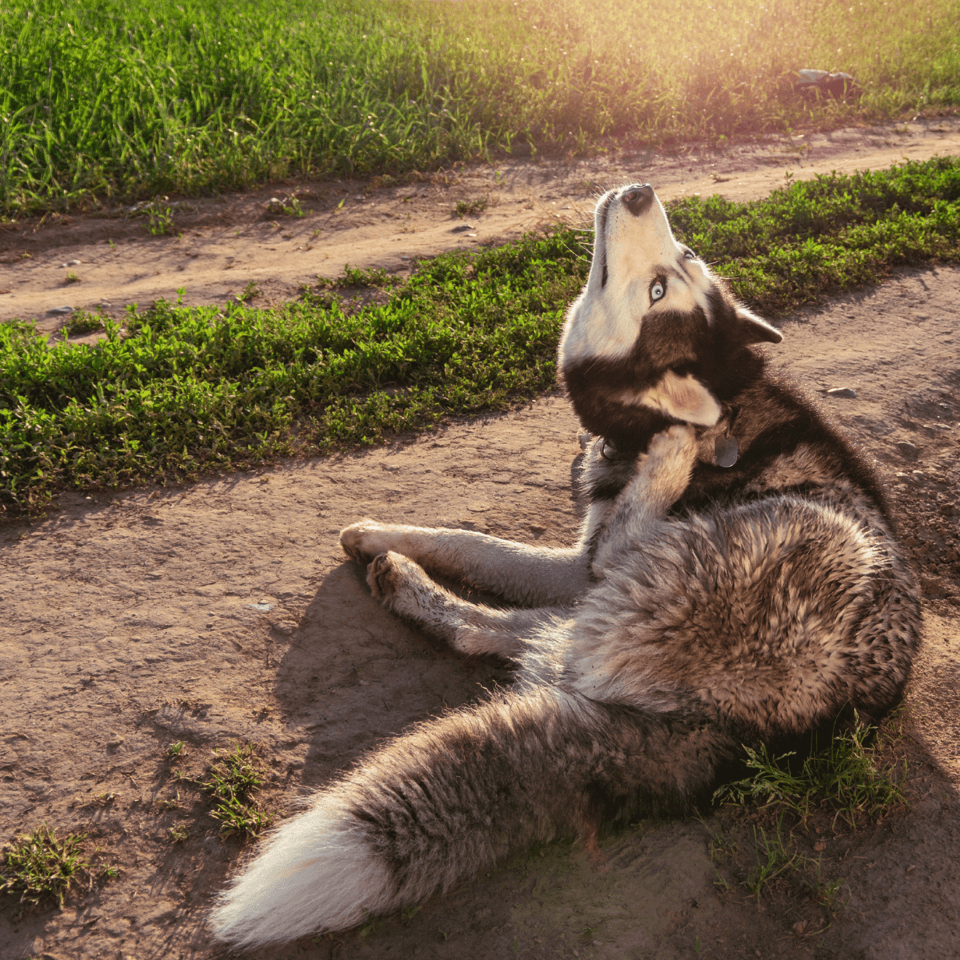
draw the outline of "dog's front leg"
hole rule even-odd
[[[467,654],[495,654],[505,657],[515,656],[522,650],[522,637],[529,636],[552,617],[563,616],[568,612],[561,608],[518,608],[501,610],[463,600],[431,579],[417,563],[395,552],[388,552],[374,558],[368,568],[367,581],[374,596],[380,600],[386,609],[412,622],[449,643],[453,648]]]
[[[340,541],[345,553],[355,560],[368,564],[374,557],[391,551],[413,560],[433,573],[497,595],[510,602],[528,606],[569,605],[588,588],[590,582],[586,556],[583,548],[540,548],[501,539],[472,531],[380,524],[370,520],[362,520],[341,531]]]

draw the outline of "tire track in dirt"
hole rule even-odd
[[[663,200],[691,194],[717,194],[740,201],[762,197],[787,180],[889,167],[896,162],[960,153],[960,119],[937,118],[873,127],[760,138],[719,149],[688,147],[677,153],[607,147],[602,154],[586,159],[503,160],[489,165],[472,164],[391,187],[376,187],[377,181],[338,181],[276,185],[259,190],[209,199],[170,201],[173,236],[150,236],[146,217],[131,217],[122,210],[75,216],[51,215],[0,227],[0,320],[34,319],[43,331],[57,330],[65,318],[47,312],[63,306],[93,310],[108,302],[107,314],[118,318],[129,303],[145,305],[159,298],[175,301],[181,288],[187,305],[222,303],[256,288],[255,304],[277,303],[297,297],[302,285],[341,274],[345,265],[408,272],[416,258],[513,238],[557,220],[579,224],[590,219],[593,199],[608,187],[639,179],[652,181]],[[295,193],[305,217],[284,216],[269,201]],[[459,220],[453,213],[457,202],[488,201],[484,211]]]

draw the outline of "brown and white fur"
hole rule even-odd
[[[694,253],[675,241],[662,207],[649,185],[633,185],[606,193],[597,206],[594,256],[587,285],[568,313],[559,354],[562,378],[579,419],[595,438],[587,444],[581,487],[589,507],[576,546],[548,550],[461,530],[438,530],[361,521],[340,534],[345,553],[366,565],[371,593],[390,610],[438,635],[464,654],[494,653],[516,662],[514,688],[425,723],[390,742],[315,796],[309,810],[280,828],[221,898],[211,921],[218,938],[243,947],[356,925],[368,916],[413,905],[494,863],[516,848],[561,834],[593,838],[597,824],[690,808],[740,758],[743,744],[781,743],[858,716],[875,721],[900,699],[917,643],[919,616],[914,584],[893,537],[888,509],[872,472],[801,395],[772,376],[754,345],[780,342],[781,333],[736,303]],[[432,578],[455,579],[503,598],[503,608],[467,602]]]

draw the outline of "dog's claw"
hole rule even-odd
[[[351,559],[357,562],[366,564],[370,562],[376,554],[365,550],[362,545],[364,536],[373,525],[371,521],[361,521],[347,527],[340,532],[340,544],[345,554]]]
[[[389,555],[385,553],[377,556],[370,562],[367,571],[367,582],[374,598],[382,601],[394,592],[395,588],[390,575],[393,569]]]

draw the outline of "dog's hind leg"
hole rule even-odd
[[[421,567],[413,561],[395,552],[389,552],[375,557],[368,567],[367,581],[375,598],[380,600],[385,608],[444,640],[455,649],[466,654],[495,654],[505,657],[517,656],[522,648],[522,638],[530,636],[551,620],[569,614],[565,608],[557,607],[498,609],[463,600],[431,579]]]
[[[647,454],[638,460],[635,472],[617,498],[611,512],[603,517],[597,540],[597,548],[592,565],[594,576],[603,577],[620,566],[622,553],[662,539],[673,522],[665,519],[670,507],[680,499],[688,485],[697,454],[697,442],[694,430],[687,425],[676,425],[656,435],[650,443]]]
[[[434,574],[461,581],[498,596],[509,602],[533,607],[545,605],[563,605],[571,603],[589,587],[590,581],[586,553],[581,546],[566,548],[539,548],[471,531],[381,524],[365,519],[341,531],[340,544],[351,559],[368,563],[375,557],[391,551],[409,558]]]

